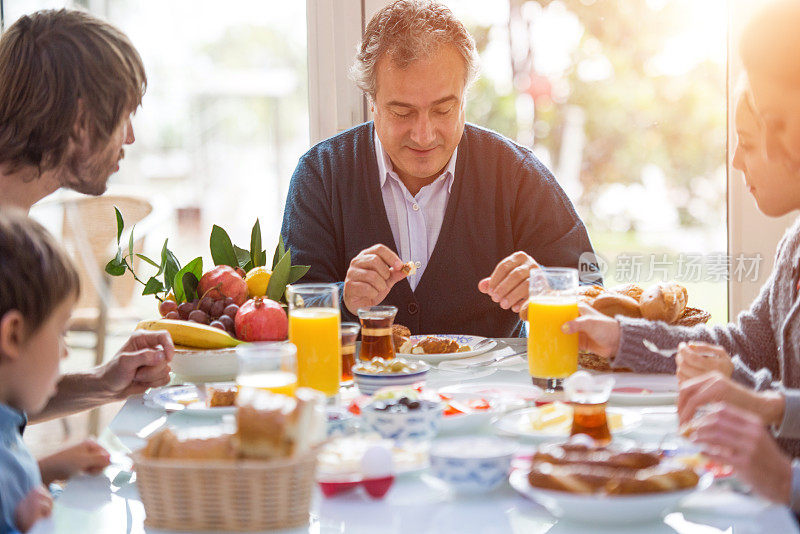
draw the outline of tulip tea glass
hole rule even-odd
[[[352,368],[355,364],[356,341],[361,327],[358,323],[344,322],[341,325],[341,343],[342,365],[342,371],[341,380],[343,384],[348,385],[352,384],[353,379]]]
[[[392,327],[394,319],[398,310],[395,306],[374,306],[359,309],[358,314],[361,324],[361,331],[362,339],[359,357],[361,361],[370,361],[374,358],[391,359],[395,357],[395,350],[392,333]]]

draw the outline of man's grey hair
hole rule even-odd
[[[446,6],[429,0],[397,0],[376,13],[367,25],[363,38],[357,49],[356,59],[351,69],[351,76],[358,86],[374,102],[377,89],[377,76],[376,67],[380,59],[387,53],[392,62],[402,70],[415,61],[428,58],[435,53],[444,45],[453,45],[463,59],[465,67],[465,86],[469,85],[478,74],[478,63],[475,41],[463,25]]]

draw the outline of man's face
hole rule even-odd
[[[124,145],[131,145],[135,140],[130,115],[127,115],[114,130],[105,144],[92,151],[88,139],[84,139],[67,159],[62,181],[63,186],[84,194],[98,196],[103,194],[107,188],[107,182],[110,176],[119,170],[119,162],[124,156]]]
[[[428,58],[411,63],[407,68],[401,69],[394,64],[388,54],[383,56],[377,64],[377,87],[372,109],[377,134],[397,173],[402,180],[423,181],[437,176],[446,166],[462,136],[465,122],[465,62],[453,46],[445,45]]]
[[[766,152],[769,159],[783,161],[796,170],[800,170],[800,90],[786,83],[773,79],[767,75],[755,72],[748,72],[751,89],[755,106],[763,122],[763,135]]]

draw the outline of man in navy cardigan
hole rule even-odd
[[[407,325],[414,334],[457,333],[507,338],[519,334],[518,312],[527,299],[529,270],[537,265],[578,267],[580,255],[593,252],[585,227],[549,170],[528,150],[491,131],[464,122],[466,90],[476,71],[474,39],[446,7],[434,3],[400,0],[379,11],[368,24],[353,70],[355,80],[368,96],[374,119],[313,146],[300,160],[291,181],[281,232],[296,262],[312,266],[304,282],[339,282],[343,318],[354,319],[358,308],[388,303],[398,308],[396,323]],[[401,268],[405,262],[413,262],[417,271],[407,276]]]

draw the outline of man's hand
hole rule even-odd
[[[701,406],[721,402],[744,409],[757,414],[761,419],[763,425],[781,424],[785,407],[785,399],[780,393],[771,391],[759,393],[735,382],[715,371],[688,380],[680,385],[677,404],[679,419],[681,424],[685,424],[692,420],[696,412]]]
[[[20,532],[28,532],[38,520],[50,517],[52,512],[53,500],[48,490],[43,486],[38,486],[30,491],[19,503],[16,508],[14,514],[14,519],[17,527]]]
[[[91,439],[87,439],[79,444],[66,448],[39,460],[39,465],[43,481],[46,485],[57,480],[66,480],[77,474],[86,473],[94,475],[99,473],[110,464],[110,455],[104,448]]]
[[[96,370],[96,374],[101,383],[104,390],[111,398],[124,399],[131,395],[142,393],[149,388],[166,385],[169,381],[170,363],[174,354],[174,346],[168,331],[135,331],[114,359]]]
[[[786,504],[790,503],[792,473],[791,468],[791,459],[784,454],[765,427],[761,417],[743,409],[726,404],[718,404],[713,406],[709,412],[690,423],[686,430],[691,440],[704,446],[703,453],[711,459],[722,464],[731,465],[735,470],[736,476],[751,486],[760,495],[775,502]]]
[[[490,277],[482,279],[478,285],[479,291],[488,295],[505,310],[511,309],[518,314],[529,297],[529,282],[530,270],[540,266],[534,259],[524,252],[518,251],[499,262]]]
[[[618,321],[601,313],[584,303],[579,303],[578,308],[581,316],[562,325],[562,332],[569,334],[579,333],[579,351],[593,353],[605,358],[613,358],[618,352],[620,341],[620,325]]]
[[[351,262],[344,281],[343,300],[346,307],[352,314],[356,315],[359,308],[374,306],[380,304],[386,297],[395,284],[407,276],[402,270],[403,263],[393,251],[384,245],[377,244],[360,252]]]
[[[680,343],[676,357],[677,373],[678,381],[682,383],[689,379],[714,371],[718,372],[724,376],[730,378],[734,368],[733,362],[727,352],[722,347],[700,342]]]

